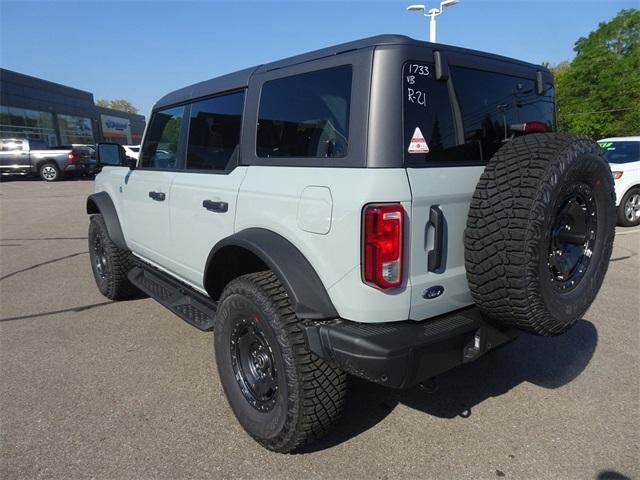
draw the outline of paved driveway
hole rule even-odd
[[[303,478],[563,478],[640,478],[640,278],[640,230],[619,230],[609,272],[598,300],[574,329],[559,338],[524,337],[474,363],[442,375],[437,393],[427,394],[420,391],[397,392],[354,379],[345,416],[333,434],[300,454],[280,455],[263,450],[241,430],[224,398],[213,362],[211,335],[197,331],[148,298],[112,304],[95,289],[87,255],[85,199],[94,184],[88,181],[44,182],[20,180],[0,183],[0,352],[1,478]]]

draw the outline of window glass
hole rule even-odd
[[[216,97],[197,102],[192,105],[189,127],[189,133],[186,168],[198,170],[224,170],[240,142],[240,131],[244,92],[238,92],[233,94]]]
[[[403,68],[403,131],[405,164],[409,166],[416,166],[454,161],[459,157],[447,82],[435,80],[435,68],[433,64],[422,62],[407,62]]]
[[[552,131],[555,126],[555,114],[552,85],[548,85],[544,95],[536,95],[534,80],[497,73],[482,71],[460,67],[451,67],[452,77],[463,118],[465,143],[478,144],[480,157],[476,159],[486,163],[497,150],[508,140],[523,133],[524,124],[536,125],[538,131]]]
[[[23,143],[21,140],[13,139],[5,139],[0,141],[0,151],[19,151],[23,150]]]
[[[71,143],[86,144],[91,144],[95,143],[92,126],[92,122],[90,118],[58,114],[57,117],[60,130],[60,139],[63,144]]]
[[[150,122],[144,145],[141,154],[142,161],[141,165],[146,168],[171,169],[177,168],[177,155],[181,128],[184,111],[184,106],[180,106],[154,113]]]
[[[57,143],[57,139],[53,123],[53,117],[52,113],[12,107],[0,106],[0,136],[4,138],[21,138],[38,139],[50,145]]]
[[[637,162],[640,161],[640,141],[608,141],[604,142],[598,142],[600,146],[603,150],[609,162],[618,164],[623,163]]]
[[[313,158],[344,157],[347,152],[352,77],[352,66],[342,66],[334,68],[311,72],[278,79],[266,82],[262,89],[257,134],[257,155],[261,157],[309,157]]]

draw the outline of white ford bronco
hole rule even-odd
[[[615,213],[613,179],[601,149],[588,137],[556,133],[552,75],[543,67],[479,52],[386,35],[340,45],[201,82],[166,95],[154,106],[137,162],[127,158],[119,144],[99,144],[98,163],[102,168],[87,204],[91,266],[100,292],[112,300],[126,299],[142,291],[197,328],[213,332],[218,374],[232,410],[246,431],[268,449],[287,453],[322,436],[337,419],[344,405],[348,373],[393,388],[408,388],[476,358],[522,333],[557,336],[572,326],[592,304],[606,273],[614,236]]]

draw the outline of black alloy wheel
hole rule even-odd
[[[277,371],[273,355],[273,350],[260,326],[257,318],[253,319],[242,318],[236,324],[232,331],[230,341],[231,361],[236,380],[245,399],[258,411],[265,412],[272,410],[276,402],[278,387]]]
[[[95,269],[98,276],[103,279],[107,278],[108,272],[108,262],[105,249],[100,236],[96,235],[94,239],[93,246],[93,257]]]
[[[570,186],[567,192],[558,203],[559,207],[556,216],[556,221],[552,229],[549,246],[548,263],[551,281],[554,288],[562,292],[567,292],[576,287],[584,277],[589,265],[596,239],[597,223],[597,211],[594,198],[590,187],[583,183],[577,183]]]

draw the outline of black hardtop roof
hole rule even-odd
[[[386,45],[402,45],[423,47],[445,51],[450,51],[468,55],[487,57],[541,70],[547,70],[543,67],[511,58],[474,50],[442,44],[434,44],[424,41],[417,40],[403,35],[385,34],[336,45],[283,59],[269,63],[248,68],[191,85],[172,92],[161,98],[154,106],[154,110],[188,101],[192,99],[231,90],[244,88],[248,86],[251,76],[257,72],[263,72],[282,68],[348,52]]]

